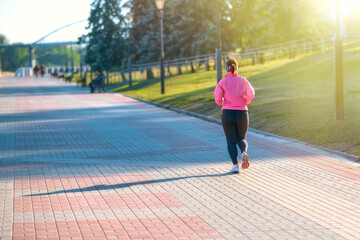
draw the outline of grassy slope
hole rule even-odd
[[[358,45],[350,45],[345,48],[344,57],[344,84],[345,106],[345,120],[340,122],[334,122],[334,87],[333,52],[329,51],[325,53],[302,57],[292,60],[284,60],[263,65],[251,66],[239,69],[240,75],[247,77],[254,87],[256,92],[256,96],[253,102],[249,105],[250,127],[288,137],[358,155],[360,154],[360,50]],[[216,82],[216,73],[212,71],[206,72],[201,70],[194,74],[186,74],[166,79],[166,94],[160,95],[160,86],[158,81],[139,81],[130,89],[126,86],[119,87],[116,91],[133,96],[204,114],[215,117],[221,117],[220,107],[213,102],[213,92]]]

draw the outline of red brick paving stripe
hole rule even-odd
[[[90,195],[88,194],[76,196],[54,195],[49,195],[22,197],[14,197],[14,213],[35,212],[68,211],[83,210],[96,210],[119,209],[133,209],[156,208],[183,207],[183,204],[168,192],[161,192],[159,193],[144,193],[136,194],[132,193],[126,194],[94,194]]]
[[[96,240],[103,239],[145,239],[143,238],[168,240],[177,239],[218,239],[223,237],[199,217],[181,217],[179,218],[153,218],[131,219],[124,220],[110,219],[86,221],[69,221],[47,222],[43,222],[13,223],[13,240],[40,239],[63,239],[67,238],[76,239]]]
[[[347,178],[360,182],[360,171],[357,170],[356,166],[334,160],[330,158],[327,158],[316,155],[312,155],[314,156],[306,156],[302,157],[298,156],[291,158],[298,161],[309,164],[309,165],[314,166],[327,171]]]
[[[14,165],[0,166],[0,171],[12,170],[28,168],[39,167],[47,166],[51,165],[55,165],[58,163],[29,163],[25,164],[18,164]]]
[[[15,178],[14,185],[14,190],[19,190],[34,189],[32,190],[41,189],[66,189],[83,188],[90,187],[98,185],[114,185],[128,183],[132,183],[144,181],[148,181],[153,180],[149,175],[145,174],[123,174],[121,175],[104,175],[96,176],[98,175],[90,176],[64,176],[42,177],[27,177]]]
[[[274,148],[272,143],[270,141],[255,137],[251,137],[255,140],[253,144],[257,147],[262,148],[268,151],[302,162],[321,169],[356,181],[360,181],[360,169],[355,166],[345,162],[342,162],[336,159],[329,157],[314,154],[306,151],[302,151],[297,148],[292,147],[288,146],[284,146],[283,148]]]
[[[46,101],[44,101],[43,102],[44,96],[37,96],[31,95],[33,96],[18,96],[16,97],[15,110],[16,113],[23,113],[36,112],[48,110],[54,111],[55,110],[61,110],[68,109],[65,105],[64,107],[63,101],[59,101],[55,96],[47,95],[46,97]]]

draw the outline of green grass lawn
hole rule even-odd
[[[294,138],[299,140],[360,156],[360,44],[358,42],[344,46],[344,91],[345,117],[343,121],[335,122],[334,88],[335,84],[333,67],[334,63],[333,51],[328,51],[324,53],[277,61],[262,65],[244,67],[239,69],[239,74],[247,78],[255,89],[256,95],[253,101],[249,106],[250,127],[283,136]],[[216,72],[200,69],[195,73],[185,74],[165,79],[165,94],[160,94],[160,85],[159,80],[151,80],[135,81],[132,88],[124,85],[113,90],[124,94],[203,114],[214,117],[220,118],[221,114],[220,106],[215,105],[213,91],[216,85]]]

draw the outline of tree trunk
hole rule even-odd
[[[107,67],[106,72],[106,85],[109,85],[109,73],[108,75],[109,71]]]
[[[181,75],[182,73],[181,69],[181,65],[179,63],[178,68],[178,74]]]
[[[128,82],[125,76],[123,71],[119,72],[121,73],[122,81],[123,84],[127,84]]]
[[[195,73],[195,71],[194,66],[192,60],[190,64],[191,68],[191,72],[194,73]]]
[[[149,67],[147,69],[147,80],[154,79],[153,72],[152,73],[152,69],[153,68]]]
[[[167,69],[169,76],[172,76],[172,74],[170,70],[170,65],[167,65]]]

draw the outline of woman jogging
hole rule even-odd
[[[248,112],[247,105],[251,102],[255,95],[255,91],[247,79],[238,75],[237,71],[238,67],[238,62],[232,58],[226,62],[226,69],[227,73],[223,79],[217,85],[214,92],[215,101],[218,105],[222,105],[222,123],[227,142],[227,146],[230,157],[234,165],[230,172],[233,173],[239,173],[238,156],[237,144],[241,151],[242,166],[243,170],[249,167],[249,159],[247,152],[248,144],[246,140],[246,135],[249,123]]]

